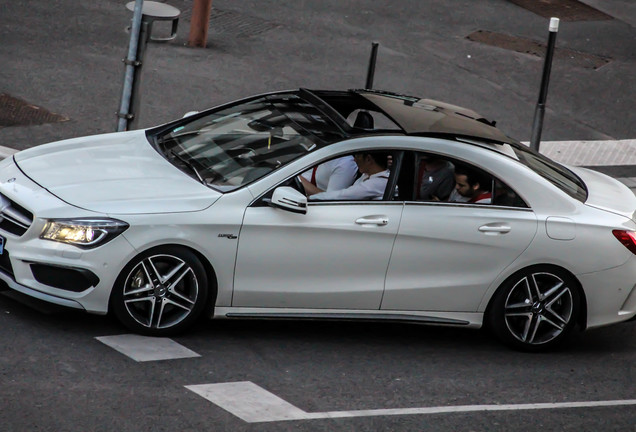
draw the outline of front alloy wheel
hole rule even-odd
[[[205,271],[199,259],[188,250],[174,247],[154,248],[137,257],[127,265],[120,275],[113,290],[112,307],[115,314],[122,323],[135,332],[156,336],[173,334],[184,329],[193,323],[201,313],[206,303],[207,295],[207,279]]]
[[[564,339],[576,324],[579,306],[578,288],[572,278],[563,272],[551,269],[547,270],[536,269],[520,273],[506,282],[496,294],[490,313],[490,322],[494,331],[501,340],[515,348],[527,351],[538,351],[548,349],[554,346]]]

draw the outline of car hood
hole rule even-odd
[[[68,203],[89,210],[111,214],[163,213],[197,211],[207,208],[219,198],[221,194],[198,182],[172,165],[151,146],[143,130],[84,137],[34,147],[14,155],[16,163],[25,175],[56,196]]]
[[[622,183],[604,174],[586,168],[568,167],[580,177],[585,183],[588,189],[588,198],[584,204],[597,208],[625,216],[636,221],[636,195]]]

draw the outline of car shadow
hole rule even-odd
[[[399,322],[274,319],[270,320],[244,319],[201,319],[193,327],[175,337],[181,340],[210,340],[232,342],[257,340],[261,344],[273,343],[296,344],[309,343],[327,346],[331,349],[372,347],[377,348],[410,347],[415,350],[460,351],[475,353],[480,351],[516,353],[503,345],[486,329],[472,329],[448,326],[438,326]],[[97,315],[78,310],[51,304],[10,290],[0,292],[0,312],[19,314],[30,326],[94,336],[131,333],[111,315]],[[546,353],[538,353],[529,355],[568,355],[622,353],[636,353],[636,320],[612,326],[575,333],[559,347]]]

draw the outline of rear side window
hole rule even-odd
[[[587,190],[583,181],[573,173],[564,167],[549,159],[522,146],[513,146],[512,148],[517,159],[522,163],[561,190],[573,198],[584,203],[587,198]]]
[[[444,156],[418,152],[405,152],[404,156],[400,161],[400,166],[396,193],[393,199],[403,201],[444,202],[462,204],[477,204],[524,208],[528,207],[522,198],[512,189],[497,178],[489,174],[479,167]]]

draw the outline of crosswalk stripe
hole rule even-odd
[[[138,362],[168,360],[185,358],[200,357],[197,353],[179,344],[168,338],[149,337],[132,334],[123,334],[123,335],[95,337],[97,340]]]

